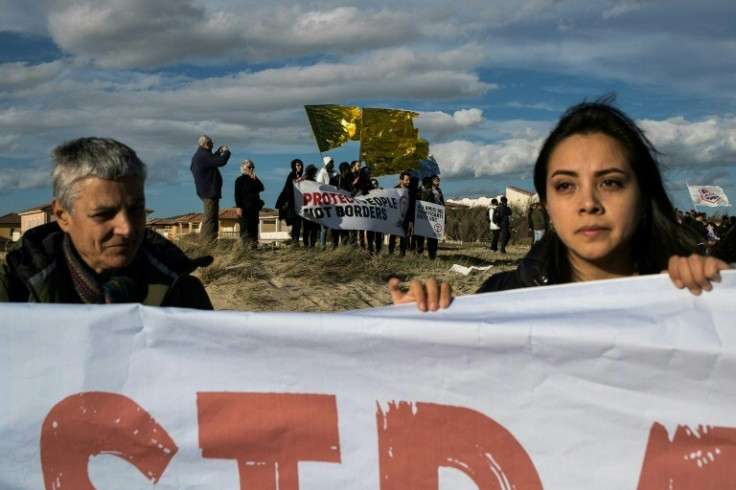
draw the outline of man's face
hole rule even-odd
[[[401,178],[400,183],[401,187],[404,188],[409,188],[410,182],[410,177],[407,175],[405,175]]]
[[[52,204],[55,216],[62,230],[69,234],[74,247],[86,264],[100,275],[109,276],[130,264],[140,248],[145,233],[145,200],[143,182],[141,178],[129,175],[118,180],[108,180],[95,177],[89,177],[76,183],[77,197],[73,204],[71,212],[63,208],[59,202],[54,199]]]

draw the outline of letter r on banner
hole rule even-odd
[[[238,466],[242,490],[298,490],[298,461],[341,462],[340,452],[335,395],[261,393],[200,392],[197,396],[200,447],[205,458],[236,459]]]
[[[377,414],[381,490],[425,489],[430,490],[439,488],[438,471],[439,466],[456,468],[470,477],[481,490],[517,488],[522,489],[541,490],[542,486],[536,470],[529,456],[513,435],[502,426],[481,413],[465,408],[425,403],[391,402],[386,413],[379,408]]]
[[[144,410],[132,400],[119,394],[99,392],[86,392],[67,397],[50,410],[42,426],[41,439],[41,463],[46,489],[95,490],[88,473],[88,464],[91,457],[101,454],[111,454],[119,457],[135,466],[139,471],[153,482],[157,482],[178,449],[165,430]]]

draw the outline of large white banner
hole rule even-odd
[[[726,194],[720,186],[692,186],[688,185],[688,189],[692,201],[695,206],[720,207],[718,206],[731,207]]]
[[[444,239],[445,223],[445,206],[439,205],[423,201],[416,201],[415,210],[414,234],[420,236],[432,238],[440,240]]]
[[[364,196],[352,196],[347,192],[325,184],[320,184],[313,181],[303,181],[294,185],[295,204],[300,216],[323,225],[331,229],[348,230],[366,230],[392,234],[398,236],[404,236],[404,231],[402,226],[403,220],[408,208],[408,190],[399,188],[385,189],[376,189]]]
[[[664,275],[522,290],[457,298],[449,310],[421,315],[413,305],[328,314],[209,312],[124,305],[96,306],[1,304],[0,318],[0,489],[37,489],[411,489],[709,489],[732,488],[736,479],[736,272],[727,271],[712,292],[696,297],[674,288]]]

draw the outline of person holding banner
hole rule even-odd
[[[115,140],[99,138],[82,138],[57,146],[52,153],[55,164],[52,175],[53,191],[52,209],[55,221],[29,230],[7,255],[6,262],[0,269],[0,302],[64,303],[83,304],[141,303],[146,305],[214,309],[202,282],[190,275],[197,267],[211,265],[212,256],[191,260],[178,247],[157,233],[147,229],[144,187],[146,167],[131,148]]]
[[[302,220],[295,209],[294,198],[294,182],[301,180],[303,169],[303,162],[299,159],[294,159],[291,163],[291,171],[288,175],[282,191],[279,196],[275,205],[279,212],[279,219],[284,221],[291,226],[291,231],[292,245],[298,246]]]
[[[319,235],[320,225],[308,219],[302,218],[303,238],[304,248],[315,248],[317,237]],[[306,167],[304,175],[301,180],[316,182],[316,178],[318,171],[317,166],[311,164]]]
[[[443,205],[433,187],[433,179],[431,176],[422,178],[422,186],[420,190],[420,201],[427,202],[434,204]],[[438,246],[438,241],[436,238],[426,237],[428,255],[430,260],[434,260],[436,257]],[[424,252],[425,236],[416,235],[417,253],[420,255]]]
[[[605,99],[598,102],[577,104],[566,112],[543,144],[534,169],[534,185],[549,215],[551,229],[530,251],[515,270],[492,275],[479,289],[479,293],[537,286],[608,279],[667,271],[676,288],[686,288],[694,295],[711,290],[714,282],[720,281],[719,271],[732,268],[722,260],[697,254],[698,236],[676,222],[674,208],[665,190],[656,159],[657,151],[635,122]],[[430,278],[425,284],[415,278],[407,293],[402,293],[397,278],[391,278],[389,286],[394,304],[415,303],[422,312],[450,306],[451,288]]]
[[[412,195],[410,194],[408,199],[407,210],[402,223],[402,227],[404,231],[404,236],[399,237],[394,235],[389,235],[388,254],[390,255],[394,253],[397,238],[399,241],[399,253],[401,257],[404,257],[408,246],[409,238],[413,232],[414,209],[415,203]],[[409,172],[405,171],[400,174],[399,183],[395,188],[409,189],[410,183],[410,176]]]

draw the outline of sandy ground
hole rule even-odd
[[[337,271],[319,267],[320,254],[329,254],[331,251],[308,250],[290,251],[259,249],[244,261],[223,267],[216,273],[204,270],[200,275],[217,310],[334,312],[381,306],[391,304],[387,281],[392,276],[400,277],[406,287],[411,279],[433,277],[449,282],[455,295],[472,294],[490,274],[514,268],[519,260],[528,250],[528,246],[509,246],[507,255],[493,253],[485,246],[440,245],[437,258],[433,261],[424,256],[409,254],[404,259],[394,256],[371,257],[359,250],[355,253],[365,256],[365,270]],[[454,263],[464,266],[493,266],[488,272],[473,271],[467,276],[450,270]],[[315,264],[310,268],[301,268],[301,262]]]

